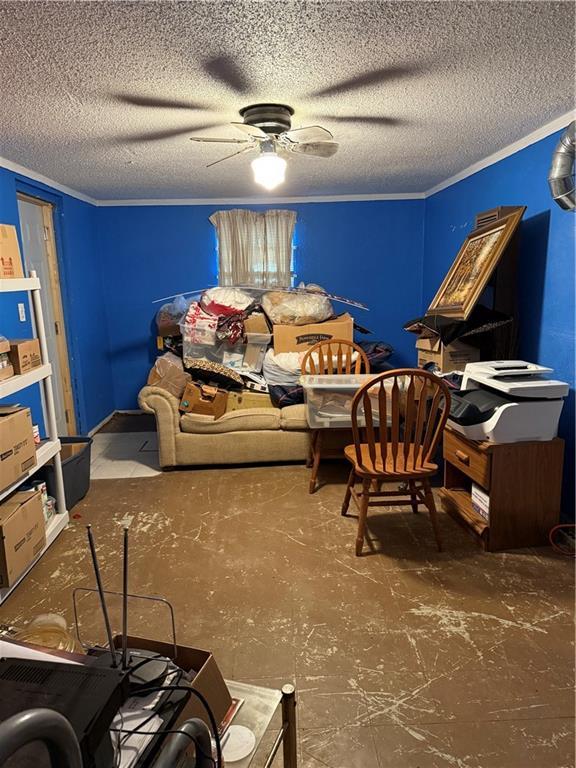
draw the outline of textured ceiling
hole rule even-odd
[[[574,103],[574,3],[568,2],[297,2],[267,0],[220,2],[0,2],[0,155],[94,198],[224,198],[253,196],[263,191],[252,184],[249,153],[206,170],[205,165],[229,153],[228,146],[191,143],[187,135],[236,136],[226,123],[239,119],[238,108],[258,101],[280,101],[295,107],[293,126],[319,123],[332,131],[341,148],[332,159],[291,156],[285,184],[274,193],[286,196],[369,194],[422,192],[571,109]],[[153,142],[145,134],[175,129],[185,132]],[[178,101],[182,104],[165,108],[137,103],[149,99]]]

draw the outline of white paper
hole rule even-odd
[[[113,720],[112,727],[124,730],[120,731],[111,731],[112,741],[116,755],[120,749],[120,759],[115,762],[119,768],[132,768],[151,741],[161,728],[163,722],[161,717],[157,715],[151,716],[150,711],[141,709],[128,711],[125,704]],[[142,726],[142,731],[131,734],[122,731],[136,729]]]
[[[14,658],[41,661],[57,662],[61,663],[79,665],[79,662],[75,661],[47,652],[38,650],[29,646],[11,642],[4,640],[0,640],[0,657],[5,658]]]

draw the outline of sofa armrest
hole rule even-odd
[[[146,386],[139,392],[138,402],[141,409],[146,412],[154,414],[156,419],[159,451],[159,460],[162,467],[174,466],[177,464],[176,457],[176,446],[175,439],[180,430],[179,400],[164,389],[152,386]]]

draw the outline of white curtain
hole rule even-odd
[[[292,283],[292,243],[296,217],[296,212],[285,210],[270,210],[259,212],[243,209],[237,209],[226,211],[219,211],[210,216],[210,220],[217,230],[219,270],[219,285],[252,285],[260,287],[289,287]]]

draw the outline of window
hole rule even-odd
[[[240,209],[226,211],[218,211],[209,218],[216,229],[218,246],[218,268],[220,285],[247,285],[261,287],[288,287],[292,285],[292,245],[296,216],[294,211],[272,209],[262,212]]]

